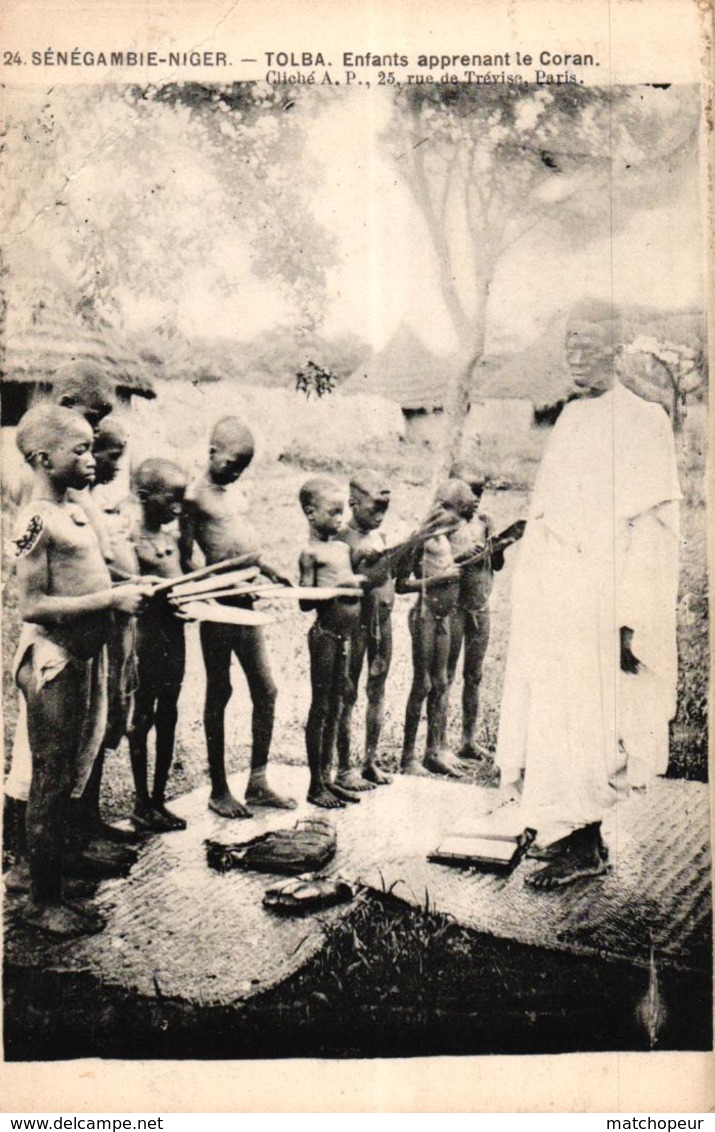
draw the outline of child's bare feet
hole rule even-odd
[[[293,798],[283,796],[274,791],[267,783],[265,775],[252,775],[249,780],[246,792],[246,802],[250,806],[291,810],[297,808],[297,803]]]
[[[166,808],[163,802],[154,802],[153,807],[154,811],[160,815],[168,824],[170,830],[183,830],[187,828],[187,822],[172,811]]]
[[[331,782],[326,784],[329,791],[342,802],[356,804],[360,802],[360,798],[355,793],[350,790],[346,789],[340,784],[336,782]]]
[[[80,915],[86,920],[90,927],[91,933],[97,933],[103,930],[106,926],[106,920],[100,913],[93,909],[75,903],[65,899],[63,894],[63,907],[67,908],[71,911]]]
[[[23,920],[31,926],[49,934],[62,938],[74,938],[84,935],[95,934],[102,929],[98,924],[74,909],[64,904],[40,905],[29,899],[26,903],[22,913]]]
[[[375,784],[365,778],[364,774],[355,768],[350,768],[346,770],[338,772],[335,780],[337,785],[353,792],[361,792],[374,789]]]
[[[428,772],[422,764],[415,758],[401,762],[400,773],[418,777],[427,777],[429,776]]]
[[[457,765],[441,754],[432,754],[425,757],[424,766],[427,771],[433,774],[459,779],[463,778],[463,772]]]
[[[489,761],[492,757],[491,753],[488,749],[473,741],[463,742],[457,753],[457,758],[468,761]]]
[[[233,796],[228,789],[220,795],[211,795],[208,805],[210,810],[222,817],[233,819],[247,819],[253,816],[250,810],[237,800]]]
[[[170,822],[168,818],[163,815],[159,808],[153,806],[145,808],[136,808],[129,819],[136,829],[149,833],[162,833],[172,831],[175,827]]]
[[[91,832],[93,837],[98,837],[105,841],[112,842],[122,845],[135,845],[141,840],[137,831],[133,830],[125,830],[105,822],[98,818],[93,824]]]
[[[345,803],[342,801],[325,786],[322,786],[318,788],[310,791],[307,796],[307,800],[312,804],[322,808],[331,809],[345,808]]]
[[[387,774],[373,761],[369,761],[363,766],[362,777],[368,782],[377,786],[391,784],[392,778]]]

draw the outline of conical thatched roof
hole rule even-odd
[[[34,383],[51,386],[55,372],[63,364],[72,361],[92,362],[102,367],[113,381],[118,392],[152,398],[155,394],[152,384],[142,373],[139,361],[131,356],[111,332],[47,321],[26,329],[8,337],[2,368],[2,380],[7,382]]]
[[[454,364],[451,359],[435,355],[410,328],[403,323],[398,328],[384,349],[366,359],[341,386],[344,393],[368,393],[396,401],[404,411],[435,410],[443,407],[449,378]]]

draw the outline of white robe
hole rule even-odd
[[[520,547],[512,591],[512,616],[496,758],[504,784],[517,780],[524,769],[522,810],[525,824],[537,828],[542,845],[601,818],[625,783],[639,787],[668,768],[668,723],[675,713],[677,662],[675,637],[678,570],[678,483],[673,434],[663,408],[644,401],[618,384],[598,398],[568,404],[554,427],[537,476],[526,532]],[[620,626],[633,629],[632,651],[643,664],[637,676],[620,671]]]

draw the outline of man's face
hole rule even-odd
[[[94,452],[96,466],[95,483],[100,484],[108,484],[116,478],[120,462],[125,448],[124,444],[117,442]]]
[[[53,477],[64,486],[80,490],[95,481],[95,461],[92,451],[93,435],[90,428],[78,422],[78,428],[70,430],[53,444],[46,454],[46,465]]]
[[[587,395],[596,396],[611,389],[613,384],[613,366],[614,352],[610,329],[603,324],[584,322],[573,323],[568,331],[566,341],[566,357],[575,385]]]
[[[317,497],[311,507],[309,513],[309,518],[312,525],[319,534],[325,537],[329,537],[338,533],[342,525],[344,505],[341,493],[337,490],[333,492],[327,492]]]
[[[382,523],[389,505],[389,497],[382,493],[374,496],[368,492],[354,488],[351,493],[350,504],[355,522],[363,530],[376,530]]]

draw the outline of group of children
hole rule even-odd
[[[276,584],[293,584],[263,556],[257,539],[229,491],[254,458],[253,436],[237,417],[225,417],[212,428],[206,471],[190,483],[176,463],[157,458],[146,459],[133,471],[131,504],[115,506],[105,488],[116,476],[127,442],[113,411],[113,389],[95,366],[73,363],[57,373],[51,401],[34,406],[18,425],[17,444],[32,474],[20,488],[14,544],[22,627],[14,669],[23,700],[6,793],[6,822],[16,864],[5,879],[9,889],[28,893],[23,914],[27,922],[53,935],[67,938],[102,930],[102,919],[83,901],[89,881],[125,874],[135,861],[139,837],[184,828],[186,823],[165,805],[185,661],[185,616],[165,585],[195,568],[197,547],[207,567],[238,558]],[[477,512],[484,482],[472,469],[459,464],[436,494],[432,511],[419,529],[398,548],[389,548],[381,527],[390,503],[390,490],[374,471],[353,476],[349,490],[350,519],[344,523],[342,487],[329,478],[310,478],[300,490],[300,504],[309,524],[308,542],[300,557],[301,610],[316,612],[308,634],[312,696],[306,727],[310,803],[331,810],[359,800],[359,793],[390,782],[377,760],[392,651],[392,613],[396,592],[418,594],[409,616],[414,675],[407,707],[401,768],[404,773],[462,776],[458,761],[444,750],[449,693],[464,646],[463,732],[459,758],[481,758],[475,735],[481,669],[489,635],[488,601],[494,570],[502,567],[503,551],[492,547],[490,520]],[[229,622],[200,622],[201,647],[206,671],[204,724],[211,788],[209,807],[223,818],[248,818],[254,807],[295,808],[295,800],[279,795],[268,783],[267,770],[277,695],[261,625]],[[226,776],[224,718],[231,691],[230,666],[234,654],[246,676],[252,702],[251,768],[244,803],[233,797]],[[105,823],[99,812],[105,753],[127,735],[135,793],[131,832]],[[367,665],[367,714],[364,758],[359,768],[352,765],[351,736],[358,686]],[[424,759],[415,755],[415,739],[425,699],[428,729]],[[219,603],[251,609],[254,598],[245,594],[219,597]],[[155,734],[154,774],[150,783],[147,745],[152,728]],[[314,588],[343,591],[324,600]]]

